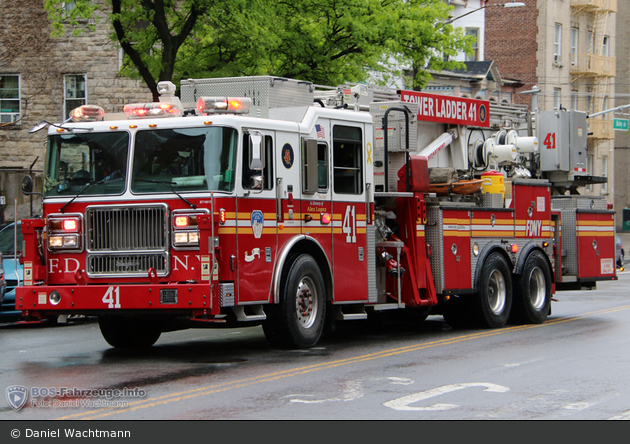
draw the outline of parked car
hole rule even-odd
[[[23,273],[22,266],[19,262],[19,250],[22,245],[22,235],[20,222],[18,220],[17,227],[17,235],[18,257],[15,253],[15,224],[11,223],[0,230],[0,252],[1,254],[5,288],[4,297],[0,302],[0,322],[13,322],[21,319],[21,311],[15,309],[15,287],[22,282]]]
[[[4,268],[2,266],[2,255],[0,252],[0,305],[1,305],[5,297],[6,291],[6,284]]]
[[[616,263],[619,268],[623,266],[624,260],[624,251],[622,242],[619,236],[620,235],[615,234],[615,243]]]

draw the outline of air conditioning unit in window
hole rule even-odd
[[[4,114],[0,114],[0,123],[11,123],[16,121],[20,118],[18,113],[2,113]]]
[[[555,54],[554,55],[553,66],[556,67],[562,68],[564,66],[562,63],[561,55]]]

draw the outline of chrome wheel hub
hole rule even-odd
[[[296,312],[299,323],[305,328],[309,328],[314,324],[317,314],[318,307],[317,305],[316,290],[313,282],[309,277],[303,278],[298,286],[296,296]]]

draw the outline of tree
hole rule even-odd
[[[448,60],[445,56],[454,56],[460,51],[471,51],[472,39],[464,36],[462,32],[444,24],[453,8],[441,0],[303,0],[292,2],[277,2],[275,15],[283,26],[276,28],[280,43],[273,53],[274,69],[285,76],[299,79],[306,78],[317,83],[332,85],[350,81],[365,81],[371,72],[380,72],[386,79],[392,76],[400,77],[402,68],[416,68],[412,86],[424,86],[430,78],[427,69],[436,70],[462,68],[464,64]]]
[[[62,34],[67,24],[75,26],[75,32],[82,29],[79,21],[90,17],[100,8],[111,21],[112,39],[121,45],[129,63],[123,67],[123,74],[142,77],[157,99],[157,82],[163,80],[178,82],[182,78],[195,78],[252,75],[273,75],[305,80],[328,85],[366,81],[371,73],[381,73],[385,82],[392,76],[398,76],[404,67],[414,68],[413,86],[423,86],[430,78],[426,69],[458,69],[464,65],[447,59],[459,51],[471,51],[472,40],[444,22],[453,8],[441,0],[167,0],[106,0],[98,4],[88,0],[76,0],[74,9],[66,13],[61,0],[44,0],[56,35]]]

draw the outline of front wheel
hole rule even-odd
[[[477,295],[474,308],[477,313],[476,319],[478,324],[482,327],[491,328],[496,328],[504,326],[507,321],[510,314],[512,299],[512,285],[510,268],[505,258],[499,253],[494,253],[490,254],[484,263],[479,282],[479,291]]]
[[[161,334],[161,329],[158,322],[152,320],[141,318],[132,317],[114,316],[99,316],[99,326],[102,334],[107,343],[113,347],[131,349],[146,348],[152,346],[159,338]]]
[[[523,268],[523,271],[515,286],[513,318],[517,323],[534,324],[540,324],[545,320],[550,312],[551,298],[551,272],[547,262],[539,251],[534,251],[528,256]]]
[[[324,325],[326,306],[325,291],[323,277],[315,260],[310,255],[304,254],[297,257],[290,267],[287,274],[283,273],[284,282],[281,288],[281,298],[279,306],[272,306],[267,309],[267,319],[263,324],[263,330],[268,341],[274,346],[285,348],[306,348],[314,346],[320,338]]]

